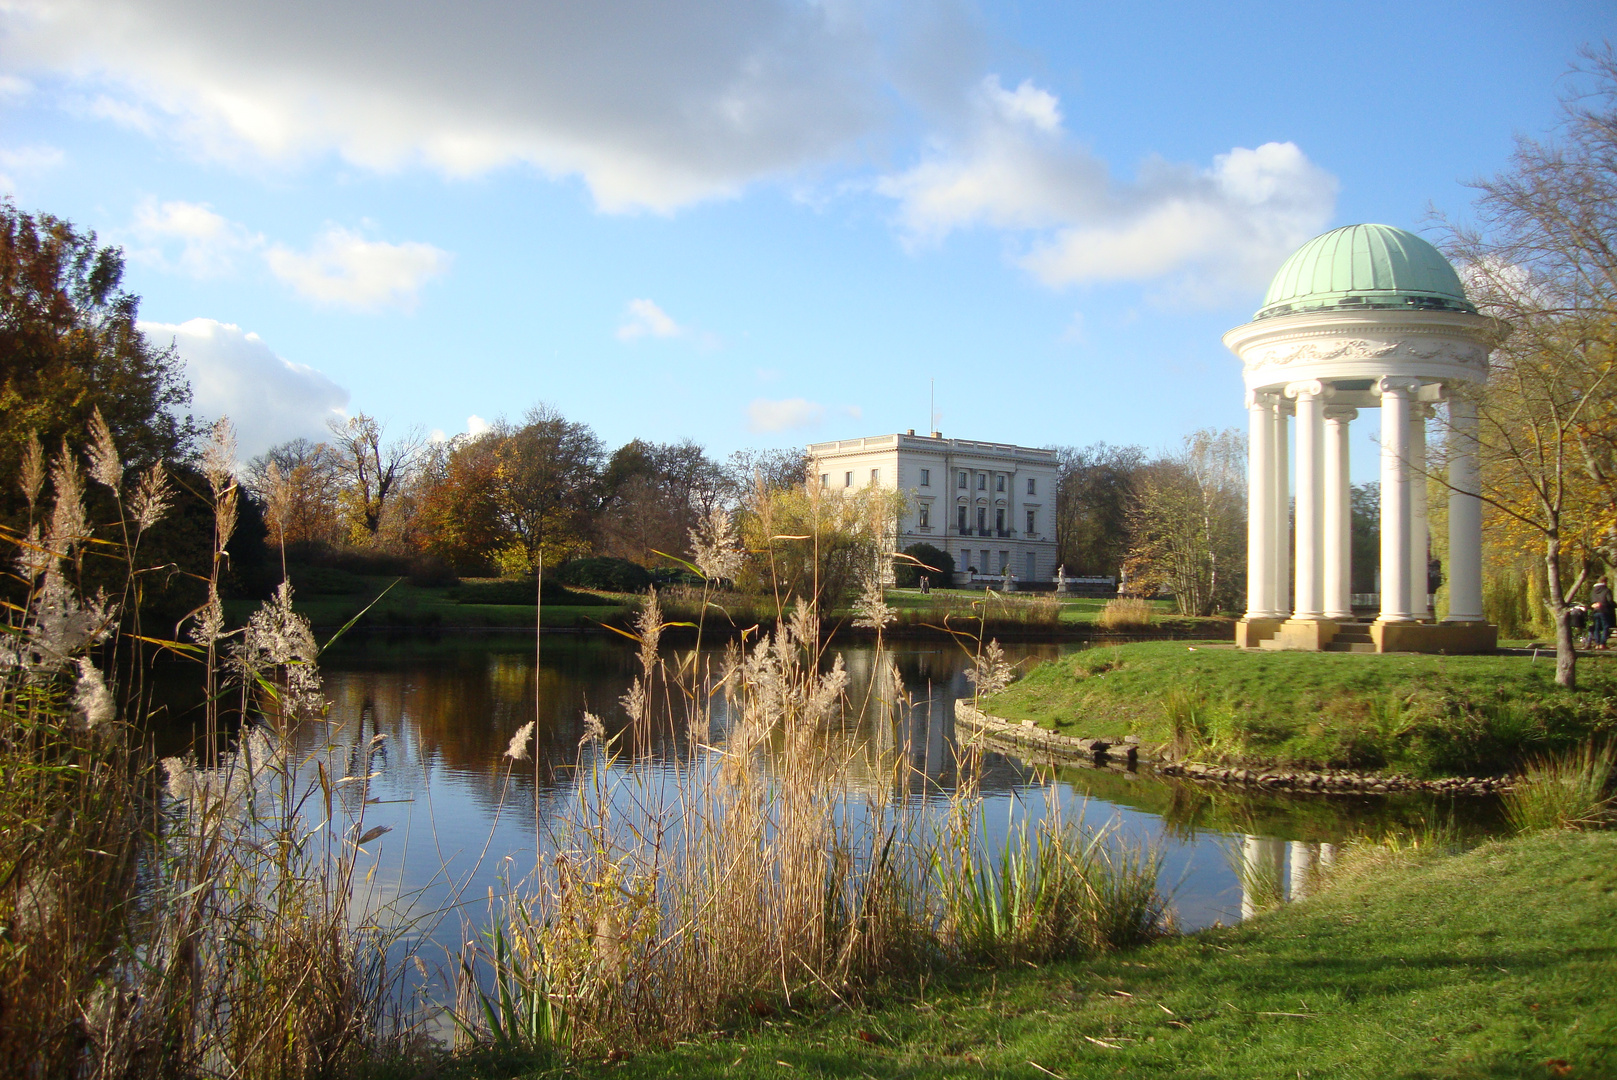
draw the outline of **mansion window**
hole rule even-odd
[[[924,503],[919,506],[918,513],[918,523],[920,528],[927,528],[930,526],[929,517],[930,506]]]
[[[844,477],[844,484],[845,488],[851,488],[853,481],[853,471],[846,471]]]
[[[1005,535],[1006,529],[1006,511],[1002,508],[996,509],[996,533],[999,535]]]
[[[958,513],[957,527],[960,534],[965,535],[968,529],[968,508],[963,505],[957,507]]]
[[[1001,474],[997,476],[996,485],[996,492],[1004,492],[1006,489],[1006,480],[1005,475]]]
[[[820,479],[822,488],[828,487],[829,483],[829,474],[821,474]]]
[[[873,485],[879,483],[879,475],[880,471],[879,468],[871,468],[870,480]]]
[[[968,474],[964,471],[960,471],[958,474],[958,488],[963,490],[968,488]]]
[[[1030,477],[1027,481],[1027,495],[1036,495],[1036,479]]]
[[[930,470],[925,468],[920,470],[920,486],[930,486]]]
[[[987,478],[986,474],[978,474],[977,490],[986,490],[987,486]]]
[[[980,506],[977,510],[977,528],[980,535],[987,535],[986,518],[986,508]]]
[[[1032,535],[1036,533],[1035,522],[1036,524],[1036,512],[1029,509],[1026,513],[1026,531],[1028,535]]]

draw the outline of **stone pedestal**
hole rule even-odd
[[[1492,624],[1477,622],[1431,624],[1427,623],[1393,622],[1379,620],[1371,624],[1370,633],[1378,653],[1399,652],[1457,654],[1476,654],[1491,653],[1497,649],[1498,627]]]
[[[1262,645],[1265,649],[1300,651],[1321,651],[1337,634],[1339,627],[1337,621],[1326,619],[1307,619],[1295,618],[1282,621],[1273,638]]]

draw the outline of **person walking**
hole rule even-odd
[[[1606,640],[1614,622],[1613,594],[1606,581],[1602,578],[1596,580],[1591,588],[1590,597],[1590,643],[1592,648],[1603,649],[1607,648]]]

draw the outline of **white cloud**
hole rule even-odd
[[[679,325],[656,303],[648,299],[632,299],[627,306],[626,321],[616,330],[616,337],[623,341],[630,341],[645,336],[664,338],[674,338],[684,336],[690,332],[688,328]]]
[[[244,331],[235,325],[197,317],[181,324],[142,322],[139,328],[161,346],[172,340],[192,388],[194,413],[207,420],[229,415],[237,430],[239,452],[243,460],[258,455],[277,443],[296,437],[324,438],[328,419],[341,417],[349,401],[349,392],[315,369],[288,361],[275,354],[258,334]]]
[[[132,257],[166,268],[176,268],[194,277],[205,278],[221,276],[233,272],[236,255],[262,247],[263,238],[218,214],[208,205],[175,200],[160,203],[148,197],[137,206],[130,232],[147,246],[131,248]],[[176,258],[169,253],[176,244],[180,248]]]
[[[1146,163],[1132,183],[1114,179],[1105,163],[1072,142],[1064,132],[1058,100],[1026,82],[1009,92],[992,76],[980,85],[970,132],[956,144],[937,144],[927,158],[907,171],[879,179],[876,190],[897,200],[899,222],[911,245],[938,242],[956,229],[984,225],[1020,233],[1026,245],[1017,262],[1051,287],[1098,281],[1170,279],[1181,292],[1203,300],[1258,288],[1294,248],[1325,227],[1334,211],[1337,182],[1291,143],[1267,143],[1254,149],[1237,148],[1219,156],[1205,169],[1155,160]]]
[[[37,175],[58,167],[64,160],[64,154],[59,148],[39,145],[10,148],[0,148],[0,191],[13,192],[19,187],[16,177]]]
[[[626,307],[625,319],[615,332],[615,336],[622,342],[632,342],[643,337],[690,340],[703,349],[710,349],[719,347],[720,339],[713,333],[678,323],[657,304],[649,299],[632,299]]]
[[[487,432],[492,429],[492,424],[480,416],[474,414],[467,417],[466,432],[474,438]]]
[[[352,0],[339,4],[256,4],[243,0],[11,0],[5,53],[15,76],[66,75],[72,92],[136,127],[155,121],[166,135],[205,155],[253,155],[281,160],[330,151],[374,169],[420,162],[456,176],[522,163],[554,176],[580,175],[604,209],[671,209],[697,200],[734,194],[748,183],[837,157],[878,126],[892,110],[888,60],[941,15],[792,0],[720,0],[698,5],[649,0],[472,0],[452,5],[416,0]]]
[[[327,228],[307,253],[299,253],[277,243],[264,254],[271,271],[299,294],[318,303],[370,310],[391,306],[411,308],[426,281],[446,271],[452,256],[432,245],[415,241],[398,244],[369,240],[359,233],[334,225]]]
[[[781,400],[755,399],[746,408],[750,431],[762,433],[777,432],[816,426],[823,421],[826,411],[824,406],[800,397]]]

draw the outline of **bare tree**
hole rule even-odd
[[[1477,426],[1449,424],[1456,447],[1475,449],[1482,467],[1482,498],[1503,528],[1490,531],[1493,538],[1541,550],[1557,647],[1557,683],[1575,687],[1575,659],[1568,607],[1597,559],[1617,562],[1617,58],[1609,48],[1586,52],[1573,77],[1578,85],[1563,96],[1560,132],[1549,142],[1520,137],[1508,171],[1477,182],[1476,223],[1461,224],[1441,218],[1449,255],[1466,268],[1472,300],[1501,325],[1487,386],[1476,395]]]
[[[377,541],[390,502],[405,482],[421,455],[426,440],[419,428],[412,428],[399,438],[383,445],[384,427],[368,415],[361,413],[342,423],[332,420],[327,424],[334,437],[333,446],[345,487],[341,501],[348,518],[350,540],[356,544],[371,545]]]
[[[1130,545],[1126,564],[1131,581],[1150,589],[1165,585],[1173,590],[1181,614],[1206,615],[1236,602],[1245,572],[1245,438],[1239,431],[1201,431],[1188,437],[1181,453],[1151,463],[1137,471],[1128,516]]]

